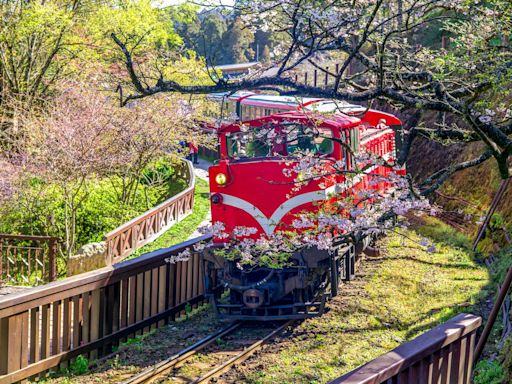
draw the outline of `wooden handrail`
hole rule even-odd
[[[469,314],[459,314],[447,322],[436,327],[429,331],[360,367],[330,382],[329,384],[379,384],[396,377],[404,378],[415,377],[416,381],[403,381],[410,382],[438,383],[439,378],[443,382],[469,383],[472,368],[474,343],[476,330],[481,324],[481,317]]]
[[[161,249],[118,264],[51,283],[0,298],[0,384],[16,382],[58,366],[62,362],[81,354],[91,359],[95,359],[109,353],[122,338],[130,337],[136,332],[145,332],[168,323],[183,314],[188,305],[199,305],[205,301],[205,267],[203,257],[191,249],[197,242],[210,242],[211,236],[205,235],[165,249]],[[165,261],[167,257],[178,254],[188,248],[191,252],[188,259],[171,264]],[[212,284],[217,284],[213,276]]]
[[[50,236],[29,235],[7,234],[0,233],[0,239],[4,238],[9,239],[17,240],[21,240],[46,241],[58,241],[59,239],[58,237]]]
[[[59,238],[52,236],[26,235],[10,234],[0,234],[0,281],[4,280],[9,283],[19,284],[38,285],[54,281],[57,277],[57,265],[56,261]],[[21,244],[25,242],[30,243],[30,246]]]
[[[164,257],[175,254],[191,248],[195,244],[199,242],[210,242],[212,235],[204,235],[171,247],[159,249],[136,258],[113,265],[89,272],[73,276],[38,287],[31,288],[18,292],[0,297],[0,318],[15,314],[23,311],[34,306],[34,301],[38,305],[42,305],[71,296],[85,292],[111,284],[126,278],[135,274],[144,272],[165,264]]]
[[[192,212],[195,187],[195,176],[193,166],[191,162],[187,160],[183,160],[187,169],[188,177],[188,185],[186,189],[176,195],[116,228],[105,235],[104,238],[107,248],[107,264],[110,265],[125,258],[136,250],[156,239],[171,226]],[[178,212],[178,206],[181,204],[183,211],[182,213]],[[174,207],[174,213],[170,212],[172,207]],[[162,221],[162,217],[167,220]]]

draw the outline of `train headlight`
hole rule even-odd
[[[223,173],[219,173],[215,176],[215,180],[218,185],[225,185],[227,181],[227,176]]]

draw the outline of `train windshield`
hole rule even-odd
[[[309,127],[295,124],[284,127],[251,129],[243,131],[226,134],[227,153],[230,158],[247,158],[281,156],[291,156],[307,152],[313,152],[319,155],[327,155],[333,152],[332,130],[323,128]]]

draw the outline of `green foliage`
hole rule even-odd
[[[70,365],[69,367],[69,371],[74,375],[81,375],[87,373],[89,370],[88,365],[89,367],[89,360],[85,357],[82,355],[78,355],[75,359]]]
[[[483,360],[478,362],[475,368],[474,379],[474,384],[499,384],[503,383],[505,373],[503,368],[497,361]]]
[[[172,161],[166,158],[156,161],[143,172],[147,177],[142,180],[129,204],[122,203],[121,189],[122,180],[116,177],[91,180],[76,198],[83,199],[77,210],[76,216],[77,236],[77,248],[87,243],[101,241],[104,235],[121,224],[142,213],[183,190],[186,186],[186,181],[176,177]],[[7,233],[37,234],[52,235],[64,239],[65,204],[60,187],[48,184],[37,178],[31,178],[21,194],[15,199],[0,207],[0,232]]]
[[[104,42],[104,44],[112,46],[113,42],[110,38],[110,33],[115,33],[121,38],[128,42],[130,49],[136,49],[140,52],[151,48],[163,46],[173,48],[177,47],[182,43],[182,39],[174,32],[166,13],[153,6],[150,0],[123,0],[116,7],[108,3],[96,9],[94,17],[90,19],[88,25],[89,33],[95,40]]]
[[[496,214],[493,214],[489,223],[489,228],[492,230],[501,230],[505,225],[505,221],[504,217],[500,214],[498,213],[494,213]]]
[[[426,216],[424,219],[424,224],[418,230],[418,232],[425,236],[450,246],[456,247],[461,249],[468,250],[471,248],[471,241],[468,236],[458,231],[453,227],[435,218]]]

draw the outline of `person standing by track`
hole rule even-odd
[[[193,140],[189,142],[189,152],[188,159],[191,161],[193,161],[193,164],[198,164],[198,146],[196,141],[194,140]]]

